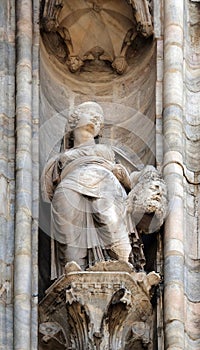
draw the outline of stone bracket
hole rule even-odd
[[[131,265],[120,261],[114,262],[104,262],[100,263],[86,271],[82,271],[76,263],[72,262],[66,265],[66,274],[59,279],[47,290],[47,294],[40,305],[40,315],[41,319],[40,332],[42,335],[40,343],[41,349],[52,349],[53,344],[57,343],[59,349],[92,349],[103,350],[110,349],[114,350],[131,349],[140,349],[137,347],[151,349],[152,343],[152,309],[150,292],[153,285],[158,285],[160,278],[154,271],[147,275],[145,272],[137,273],[133,271]]]

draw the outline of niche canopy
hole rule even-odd
[[[65,65],[67,65],[69,70],[73,73],[79,71],[86,61],[89,62],[94,61],[105,62],[119,74],[123,74],[127,67],[127,50],[138,35],[148,37],[152,35],[153,29],[150,11],[150,2],[147,0],[135,0],[131,1],[113,0],[90,0],[86,1],[82,0],[69,1],[65,0],[46,0],[43,13],[42,30],[45,43],[49,50],[54,53],[58,60]]]

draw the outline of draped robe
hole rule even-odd
[[[109,249],[115,244],[122,244],[129,245],[129,238],[125,206],[127,195],[125,190],[112,171],[116,165],[115,160],[115,156],[111,146],[106,145],[85,143],[77,147],[67,150],[56,158],[49,161],[44,172],[45,191],[46,195],[52,200],[51,209],[51,235],[54,240],[58,242],[57,249],[58,258],[51,260],[54,267],[52,271],[56,269],[60,271],[60,264],[64,266],[67,261],[74,260],[78,262],[78,257],[85,258],[88,250],[93,249],[94,260],[102,257],[102,249]],[[53,183],[54,173],[60,173],[60,177],[57,186]]]

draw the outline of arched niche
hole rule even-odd
[[[151,12],[151,1],[130,1],[122,0],[108,1],[100,0],[96,1],[70,0],[42,0],[41,5],[41,17],[40,96],[40,118],[41,122],[40,133],[40,164],[41,172],[49,157],[59,152],[66,122],[70,111],[79,103],[90,100],[98,102],[103,107],[105,114],[105,126],[102,137],[102,142],[108,142],[119,148],[132,161],[125,164],[130,171],[139,170],[145,165],[155,163],[155,105],[156,55]],[[49,206],[41,201],[40,220],[40,239],[39,256],[41,291],[49,285],[50,233],[50,211]],[[152,243],[148,241],[148,245]]]

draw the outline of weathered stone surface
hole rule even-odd
[[[0,87],[1,91],[0,104],[0,189],[0,239],[0,313],[0,348],[9,350],[13,348],[13,286],[13,258],[14,236],[14,200],[15,192],[14,173],[15,151],[14,145],[15,143],[15,126],[14,122],[15,116],[15,32],[15,22],[14,1],[3,1],[0,5],[0,46],[1,50],[0,61]]]
[[[184,343],[184,324],[177,320],[175,320],[165,325],[165,332],[171,335],[170,336],[170,337],[166,339],[165,346],[166,349],[170,349],[170,350],[174,349],[181,350],[179,349],[185,350]]]
[[[63,65],[63,70],[66,70],[65,66],[68,66],[69,71],[73,73],[78,72],[85,66],[90,69],[90,65],[98,65],[100,69],[108,69],[109,66],[106,67],[106,62],[109,62],[111,67],[119,74],[123,74],[126,70],[127,66],[128,50],[139,33],[146,38],[153,34],[153,27],[149,2],[146,0],[139,1],[135,0],[130,1],[130,3],[117,0],[114,5],[96,1],[92,2],[88,2],[77,1],[75,6],[71,5],[66,1],[61,2],[51,1],[45,1],[42,20],[43,39],[50,54],[55,56]]]
[[[153,272],[147,275],[144,273],[136,273],[131,270],[131,265],[123,262],[117,261],[99,263],[95,266],[87,271],[81,271],[78,265],[72,262],[66,265],[66,275],[62,277],[51,286],[46,292],[46,296],[42,301],[40,305],[40,349],[53,349],[56,343],[59,349],[63,349],[68,346],[74,349],[83,349],[90,348],[107,349],[108,347],[114,350],[121,349],[140,349],[147,347],[152,348],[151,330],[152,316],[152,307],[150,301],[150,292],[153,286],[158,284],[160,279],[158,275]]]
[[[200,104],[199,93],[200,93],[198,72],[200,67],[199,44],[200,23],[199,10],[199,1],[188,1],[187,12],[188,27],[186,31],[185,56],[185,113],[184,122],[185,144],[184,161],[188,170],[186,174],[188,181],[185,186],[185,195],[187,216],[186,218],[184,240],[186,261],[185,262],[185,321],[186,337],[185,344],[186,348],[196,349],[200,346],[199,341],[199,328],[200,316],[198,303],[199,303],[199,291],[200,269],[199,262],[200,252],[198,235],[199,237],[199,180],[198,176],[199,170],[199,116]],[[193,177],[190,175],[192,171]]]
[[[138,172],[133,172],[131,175],[131,181],[132,189],[128,196],[127,206],[133,220],[138,230],[146,234],[158,231],[163,224],[165,218],[167,214],[168,203],[167,202],[167,188],[165,183],[161,177],[161,174],[152,166],[146,166],[142,171]]]
[[[115,112],[120,123],[127,107],[138,109],[152,121],[151,126],[142,118],[139,129],[144,125],[144,132],[139,133],[136,126],[137,117],[130,120],[133,127],[127,144],[136,154],[137,165],[142,166],[155,161],[160,170],[164,172],[168,188],[169,204],[169,214],[166,221],[164,246],[166,263],[170,268],[166,270],[166,292],[164,310],[162,305],[162,292],[160,296],[157,311],[158,326],[157,333],[159,350],[169,349],[187,349],[196,350],[200,348],[199,336],[198,283],[200,271],[198,262],[200,254],[199,225],[199,163],[199,71],[200,63],[199,0],[167,1],[148,1],[153,6],[154,38],[158,41],[155,46],[151,39],[143,39],[144,32],[137,33],[137,37],[132,39],[132,49],[125,47],[128,60],[128,67],[120,77],[109,65],[97,65],[95,70],[94,60],[82,67],[78,73],[63,72],[62,47],[56,53],[61,61],[48,55],[41,40],[41,67],[40,74],[41,92],[39,101],[38,51],[39,43],[39,7],[43,5],[43,1],[19,1],[9,0],[0,2],[0,89],[0,140],[1,223],[0,268],[1,290],[0,310],[0,348],[9,350],[16,349],[37,349],[37,242],[38,210],[38,121],[40,116],[41,125],[49,124],[47,129],[41,134],[40,150],[42,167],[50,153],[59,150],[61,137],[59,133],[66,121],[67,111],[76,105],[89,99],[96,100],[105,104],[115,102],[116,106]],[[18,230],[24,227],[17,240],[20,248],[30,254],[30,247],[26,250],[28,236],[32,230],[32,268],[33,276],[32,319],[29,327],[23,325],[23,315],[27,316],[25,309],[30,307],[28,298],[17,302],[15,312],[15,325],[20,331],[14,345],[13,334],[13,274],[16,190],[15,182],[16,134],[20,135],[19,145],[25,149],[29,148],[29,140],[34,136],[29,162],[23,163],[22,153],[18,152],[17,169],[20,173],[27,166],[24,186],[28,193],[17,193],[17,205],[28,203],[28,213],[20,212],[19,218],[29,222],[31,203],[33,198],[33,222],[19,225]],[[184,324],[173,319],[173,311],[179,317],[177,309],[174,305],[172,296],[178,285],[175,280],[181,282],[180,287],[185,295]],[[18,88],[18,101],[22,107],[17,106],[18,121],[21,131],[15,129],[15,104],[16,100],[15,81]],[[134,333],[141,332],[144,336],[148,333],[143,324],[134,324]],[[162,315],[163,311],[171,321],[165,324],[165,342],[162,334]],[[52,338],[52,349],[59,348],[63,335],[61,329],[58,340]],[[126,6],[148,5],[147,1],[124,1]],[[23,264],[18,270],[19,284],[23,288],[23,269],[28,268]],[[162,273],[162,247],[159,246],[157,265]],[[16,65],[15,58],[20,60],[17,71],[21,78],[21,82],[15,77]],[[42,337],[48,335],[53,327],[50,323]],[[42,225],[48,233],[48,215]],[[28,182],[33,175],[32,194]],[[19,9],[19,5],[24,2],[24,14]],[[56,135],[55,140],[51,139],[51,132],[52,128]],[[106,130],[106,137],[111,139],[113,128],[111,133]],[[122,132],[121,144],[128,136]],[[178,260],[178,266],[173,273],[173,264]],[[28,346],[25,342],[23,334],[27,334]],[[177,301],[182,303],[182,296],[177,296]],[[156,104],[156,133],[154,122]],[[33,130],[23,131],[25,125]],[[64,120],[63,124],[57,121],[62,116]],[[32,80],[32,94],[28,92]],[[24,68],[22,62],[22,57],[26,58]],[[22,176],[18,183],[23,187]],[[115,2],[122,6],[124,0]],[[182,282],[182,270],[186,272]],[[88,1],[90,7],[94,5],[92,1]],[[157,74],[156,93],[154,88]],[[151,29],[151,22],[145,24]],[[18,55],[14,52],[16,44]],[[25,330],[21,333],[21,324]],[[100,339],[96,333],[96,342]],[[25,50],[30,45],[32,50]],[[118,109],[123,104],[126,108]],[[140,341],[135,346],[140,348]],[[66,56],[66,45],[63,52]],[[56,0],[58,7],[61,2]],[[76,1],[71,1],[73,7]],[[94,12],[97,14],[98,5]],[[180,265],[182,260],[184,269]],[[34,121],[32,127],[31,117]],[[31,344],[29,343],[31,331]],[[40,102],[40,114],[38,110]],[[32,117],[30,112],[31,103]],[[33,167],[31,171],[31,160]]]

